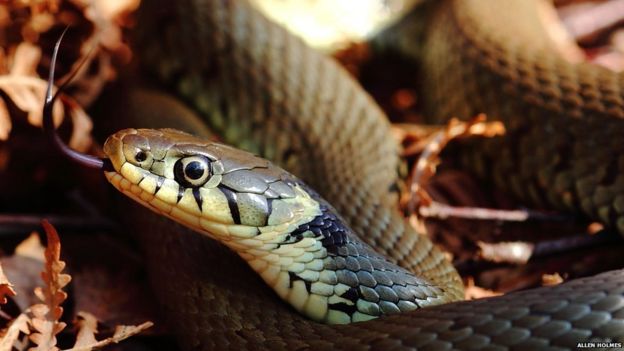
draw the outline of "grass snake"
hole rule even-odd
[[[155,292],[184,349],[490,349],[569,349],[581,342],[624,342],[624,272],[614,271],[562,284],[483,300],[458,302],[462,295],[461,280],[441,251],[404,221],[396,206],[398,150],[383,112],[343,69],[258,13],[245,1],[186,0],[173,2],[145,2],[139,11],[136,50],[151,78],[166,86],[187,105],[151,94],[143,103],[132,102],[133,92],[124,106],[126,122],[151,127],[174,114],[178,128],[202,134],[193,128],[202,117],[226,142],[269,159],[289,172],[251,154],[171,129],[125,129],[110,136],[105,145],[107,177],[119,190],[159,214],[150,213],[138,205],[127,204],[123,215],[145,249]],[[466,119],[481,111],[504,121],[510,133],[482,148],[490,162],[476,162],[478,171],[492,174],[499,182],[537,202],[590,216],[616,228],[622,228],[621,145],[618,141],[624,112],[623,77],[595,66],[567,64],[551,50],[533,15],[534,1],[429,1],[378,38],[377,47],[396,50],[416,60],[428,74],[423,96],[428,115],[442,118],[457,115]],[[162,218],[164,214],[207,235],[192,234]],[[367,320],[380,314],[390,314],[378,319],[343,325],[320,324]],[[310,318],[298,315],[279,296]]]

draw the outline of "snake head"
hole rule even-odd
[[[204,140],[180,131],[169,129],[127,129],[118,132],[108,138],[103,147],[114,169],[106,171],[106,177],[120,191],[154,211],[167,216],[185,225],[222,241],[250,238],[263,233],[288,231],[318,214],[318,204],[304,191],[296,178],[268,161],[241,150],[225,145]]]

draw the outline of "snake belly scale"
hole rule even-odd
[[[370,97],[333,61],[306,47],[301,41],[260,15],[244,1],[187,0],[172,2],[144,1],[139,14],[139,33],[134,44],[144,69],[178,96],[230,143],[276,162],[319,192],[328,203],[302,182],[257,157],[172,130],[126,130],[113,135],[106,144],[106,152],[115,168],[107,170],[107,178],[121,191],[158,214],[130,205],[125,213],[129,230],[135,231],[146,253],[155,292],[184,349],[394,349],[544,349],[559,350],[572,348],[582,341],[624,342],[624,273],[615,271],[549,288],[537,289],[479,301],[454,302],[462,297],[461,280],[443,254],[425,237],[407,225],[396,208],[397,195],[391,190],[397,178],[398,148],[390,135],[388,121]],[[315,321],[339,323],[366,319],[399,310],[406,312],[346,325],[326,325]],[[162,219],[164,214],[206,235],[191,233]],[[151,115],[142,115],[140,105],[130,113],[144,125],[149,125]],[[312,319],[293,312],[276,294]],[[226,249],[208,237],[216,239],[231,249]],[[290,255],[299,252],[302,263]],[[441,305],[419,309],[432,303]]]

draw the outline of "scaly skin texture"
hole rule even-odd
[[[454,116],[466,119],[485,112],[489,118],[503,121],[507,129],[507,136],[482,143],[466,162],[483,177],[491,176],[500,187],[508,189],[522,199],[537,205],[582,214],[592,220],[602,222],[624,234],[624,144],[620,141],[624,133],[624,76],[594,65],[568,63],[557,53],[538,17],[538,1],[447,1],[428,4],[427,18],[417,11],[376,39],[379,47],[396,50],[405,56],[418,62],[422,76],[420,90],[426,117],[439,121]],[[427,23],[426,30],[414,27],[414,22]]]
[[[450,301],[462,294],[457,275],[426,238],[413,232],[398,215],[395,196],[389,189],[396,179],[397,151],[383,114],[357,84],[332,61],[309,49],[282,29],[269,22],[243,2],[187,0],[175,2],[144,2],[138,22],[144,34],[137,45],[143,64],[191,105],[230,143],[251,150],[276,161],[304,179],[331,202],[365,241],[402,266],[438,283],[458,287],[447,289]],[[184,349],[394,349],[427,348],[554,349],[571,348],[584,341],[624,341],[624,272],[616,271],[550,288],[543,288],[480,301],[452,303],[370,321],[342,326],[328,326],[305,319],[286,305],[237,257],[225,247],[208,238],[171,225],[166,219],[131,205],[128,221],[137,231],[148,258],[156,293]],[[140,110],[128,112],[140,116]]]
[[[171,129],[132,129],[119,130],[105,141],[104,150],[114,170],[106,170],[106,177],[120,191],[151,210],[174,220],[227,246],[240,256],[281,298],[310,319],[330,324],[343,324],[370,320],[381,316],[410,311],[447,302],[454,286],[434,284],[390,262],[359,239],[332,207],[302,181],[264,159],[247,152]]]
[[[150,22],[165,34],[165,41],[148,34],[140,41],[143,63],[154,68],[162,79],[172,85],[180,95],[208,119],[211,126],[229,143],[271,159],[302,179],[319,192],[332,204],[366,242],[404,267],[445,288],[449,293],[449,301],[457,300],[462,294],[461,283],[457,274],[439,250],[435,249],[426,237],[418,234],[404,221],[397,209],[397,196],[391,189],[397,179],[398,147],[390,136],[389,125],[382,112],[347,73],[334,62],[307,47],[297,38],[265,19],[244,2],[192,1],[169,10],[158,6],[158,10],[142,9],[149,16],[138,19],[145,25],[140,29],[150,33]],[[186,62],[180,52],[193,52],[193,59]],[[205,23],[198,27],[185,24]],[[220,26],[212,28],[210,23]]]

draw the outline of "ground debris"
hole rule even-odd
[[[61,260],[61,244],[58,234],[53,226],[44,220],[42,223],[47,237],[47,245],[42,254],[39,241],[37,235],[31,235],[24,243],[20,244],[16,250],[22,257],[37,260],[43,259],[43,270],[40,275],[44,285],[34,289],[34,293],[39,301],[27,308],[16,318],[12,320],[0,338],[0,351],[10,350],[14,347],[21,349],[28,347],[32,351],[42,351],[59,350],[57,343],[57,336],[64,331],[66,324],[62,319],[63,315],[63,304],[68,296],[65,289],[71,280],[71,275],[64,273],[65,262]],[[145,322],[138,325],[118,325],[115,329],[115,333],[110,337],[100,340],[94,338],[97,331],[97,321],[94,316],[86,312],[79,311],[75,324],[78,330],[75,343],[71,350],[91,350],[122,341],[151,327],[153,322]],[[0,286],[5,292],[0,304],[6,303],[6,296],[11,296],[15,294],[8,279],[0,271]]]

